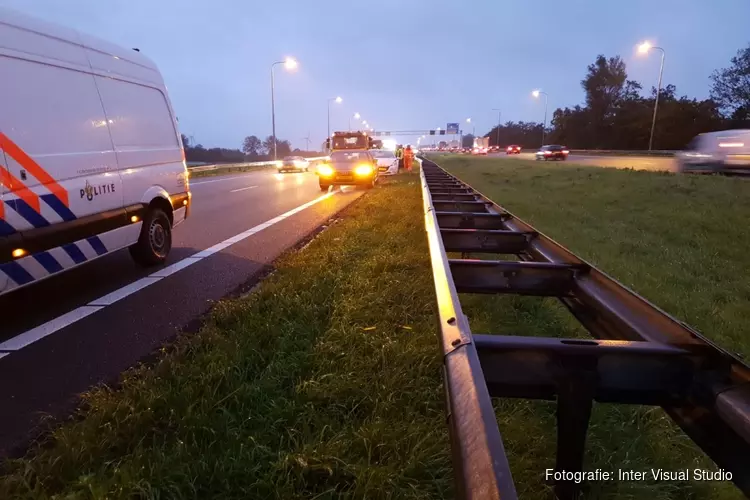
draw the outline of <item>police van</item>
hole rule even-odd
[[[172,245],[172,229],[189,215],[190,193],[181,138],[162,76],[154,63],[135,49],[124,49],[77,31],[38,20],[0,7],[0,295],[127,247],[135,261],[146,266],[164,263]]]

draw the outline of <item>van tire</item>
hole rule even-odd
[[[154,207],[147,212],[143,222],[138,242],[129,248],[130,253],[135,262],[145,267],[155,266],[165,262],[172,246],[172,229],[169,217],[162,209]]]

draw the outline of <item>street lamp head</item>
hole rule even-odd
[[[642,42],[638,47],[638,52],[642,54],[646,54],[652,48],[652,44],[647,41]]]
[[[354,118],[356,119],[360,119],[360,117],[361,117],[359,113],[358,112],[354,114]]]
[[[284,64],[286,69],[291,71],[292,70],[296,69],[298,67],[298,63],[295,58],[288,57],[287,59],[286,57]]]
[[[532,93],[533,97],[538,98],[540,94],[540,91],[538,90],[534,90]]]
[[[471,118],[467,118],[466,121],[467,123],[471,123]]]
[[[339,96],[338,95],[335,99],[336,104],[337,103],[341,103],[343,99]]]

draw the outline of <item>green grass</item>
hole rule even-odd
[[[512,159],[454,157],[438,160],[440,164],[502,206],[678,318],[695,327],[709,338],[746,358],[750,357],[750,281],[746,277],[750,264],[750,184],[744,179],[710,176],[687,175],[582,166],[560,162],[546,163]]]
[[[301,252],[287,254],[277,263],[278,270],[248,297],[221,302],[200,334],[182,337],[154,368],[137,368],[124,375],[121,390],[100,388],[87,394],[78,421],[65,423],[25,459],[6,464],[9,473],[0,484],[0,498],[220,498],[224,499],[301,498],[450,498],[452,479],[440,373],[440,358],[434,331],[434,300],[417,177],[410,174],[376,189],[348,209],[341,222],[333,225]]]
[[[548,164],[523,160],[450,156],[437,159],[439,164],[538,229],[674,315],[692,325],[717,342],[747,356],[750,352],[748,337],[750,285],[745,276],[750,262],[750,231],[744,222],[750,215],[750,186],[742,180],[718,177],[677,176],[670,174],[599,168],[560,163]],[[586,468],[647,470],[651,469],[716,468],[660,409],[628,406],[596,405],[587,442]],[[553,467],[554,404],[504,400],[497,403],[499,423],[521,498],[537,498],[541,493],[540,477],[545,467]],[[461,303],[475,332],[556,337],[579,337],[587,334],[555,299],[506,296],[462,296]],[[669,499],[698,498],[724,499],[743,498],[731,484],[690,482],[682,484],[645,482],[609,482],[592,484],[586,498]]]

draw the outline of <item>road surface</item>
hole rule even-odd
[[[250,287],[280,253],[292,246],[363,193],[351,188],[321,194],[315,173],[280,174],[270,171],[256,171],[245,174],[198,178],[191,182],[193,201],[191,216],[174,230],[173,250],[165,267],[144,269],[134,264],[126,250],[109,255],[89,264],[0,298],[0,456],[17,453],[34,432],[41,415],[65,416],[76,402],[75,395],[98,383],[116,381],[119,374],[153,352],[180,331],[193,330],[215,300]]]
[[[603,167],[618,168],[632,168],[638,170],[661,171],[675,171],[674,159],[670,157],[628,156],[615,156],[571,154],[568,158],[568,162],[577,164]],[[522,152],[521,154],[515,155],[507,155],[503,153],[492,155],[504,158],[517,158],[531,160],[535,159],[533,152]]]

